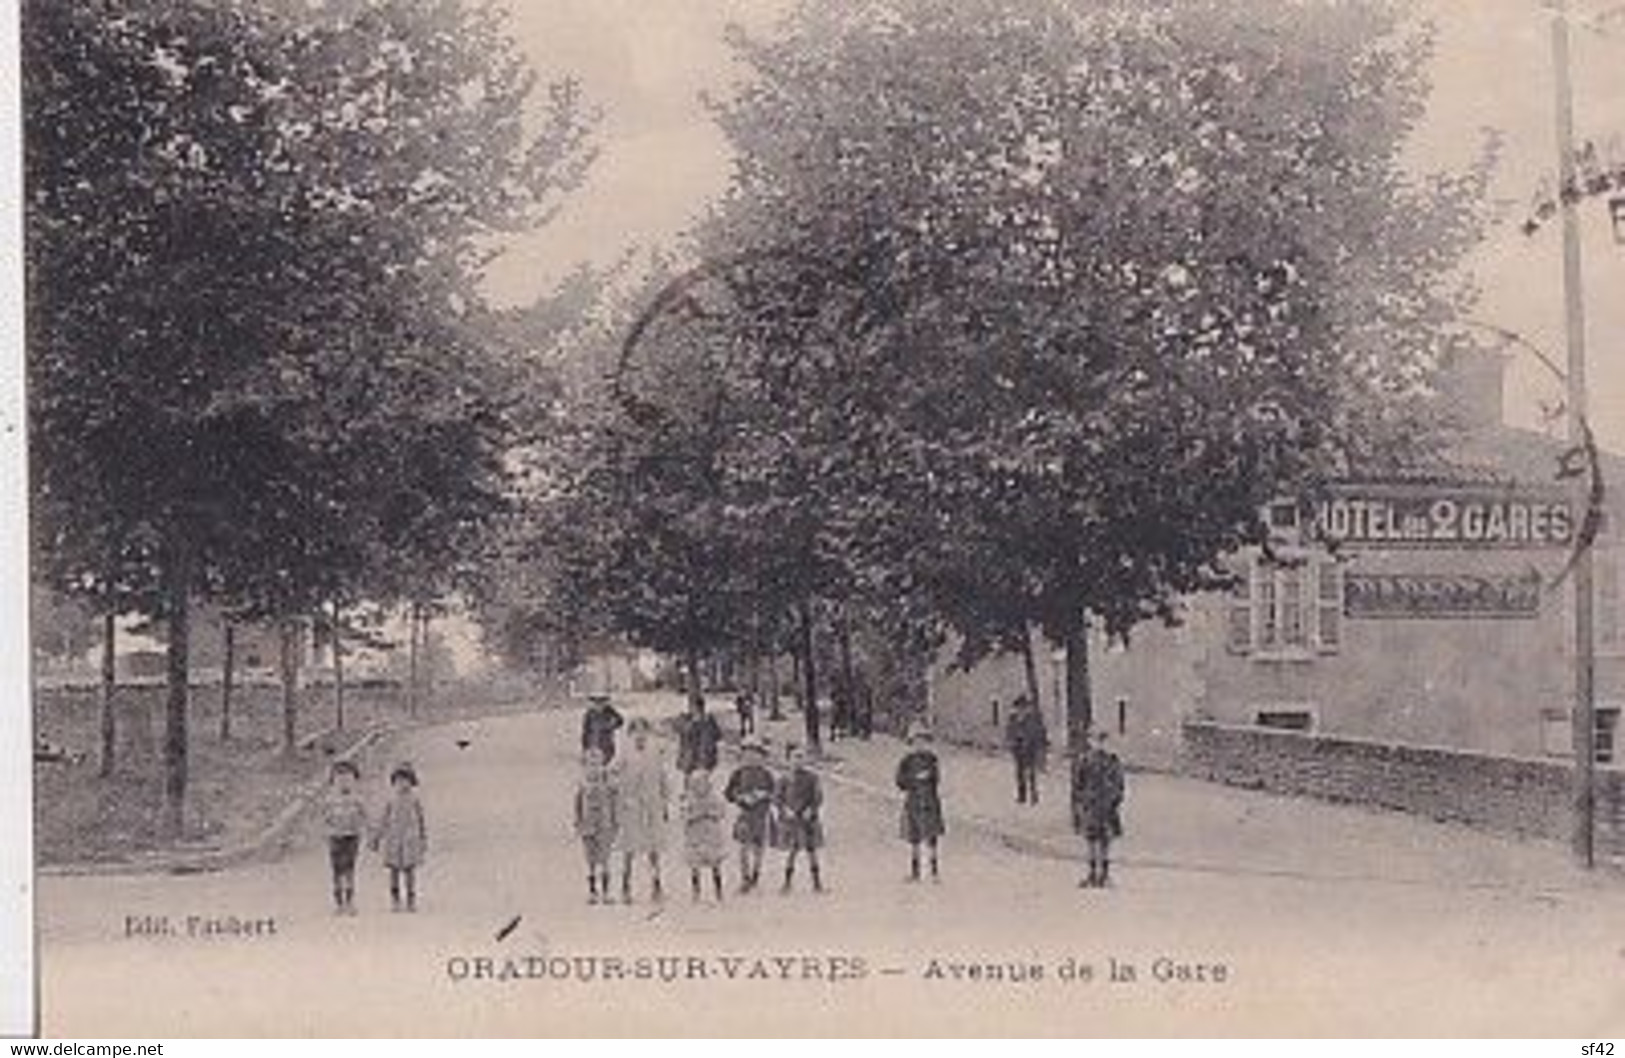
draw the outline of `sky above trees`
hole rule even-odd
[[[726,143],[710,119],[703,96],[726,94],[742,74],[723,37],[729,23],[757,32],[769,31],[786,5],[779,0],[536,0],[512,5],[515,36],[545,76],[573,75],[603,114],[600,156],[590,176],[543,238],[519,245],[491,271],[490,290],[497,300],[527,304],[584,258],[602,264],[671,242],[727,183],[731,168]],[[1415,10],[1438,27],[1433,98],[1411,148],[1416,172],[1467,167],[1484,147],[1486,129],[1497,129],[1503,148],[1491,191],[1503,205],[1502,216],[1472,259],[1473,276],[1482,288],[1481,318],[1520,331],[1561,360],[1562,343],[1558,230],[1551,226],[1531,238],[1517,231],[1544,176],[1555,169],[1549,24],[1539,0],[1486,0],[1468,5],[1450,0],[1419,0]],[[1610,294],[1625,288],[1625,247],[1614,244],[1601,200],[1586,204],[1586,258],[1589,296],[1593,418],[1606,445],[1625,451],[1625,300]],[[1625,142],[1625,18],[1615,17],[1598,31],[1577,27],[1574,43],[1577,134],[1601,142],[1616,134]],[[1553,382],[1525,357],[1510,367],[1508,411],[1515,422],[1533,424],[1536,404],[1554,397]],[[1581,18],[1600,16],[1614,6],[1604,0],[1572,0]]]

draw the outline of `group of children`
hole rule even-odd
[[[739,850],[739,893],[748,893],[758,888],[768,845],[784,851],[781,893],[792,890],[799,858],[804,854],[814,892],[824,891],[819,854],[825,840],[821,818],[823,788],[799,744],[787,747],[784,773],[775,776],[762,740],[752,735],[741,740],[741,763],[733,769],[719,795],[708,770],[694,768],[684,778],[679,809],[693,900],[701,901],[707,874],[717,902],[723,901],[724,823],[728,804],[736,809],[731,835]],[[651,872],[651,898],[661,900],[659,823],[668,817],[663,765],[647,747],[649,724],[639,718],[629,728],[632,750],[612,767],[599,746],[584,751],[584,772],[575,797],[575,826],[587,860],[589,904],[611,903],[611,858],[616,849],[622,853],[621,902],[632,903],[632,873],[637,857],[647,855]],[[938,758],[929,747],[930,731],[918,724],[909,733],[910,749],[899,764],[895,783],[904,795],[900,829],[911,850],[910,882],[921,880],[921,848],[928,849],[931,879],[940,880],[938,842],[945,831]],[[661,781],[649,779],[651,766]]]
[[[766,748],[754,735],[742,741],[742,763],[732,771],[721,793],[714,787],[711,771],[697,766],[685,775],[678,805],[693,900],[702,900],[707,880],[718,903],[724,898],[723,864],[726,858],[725,820],[730,803],[737,811],[731,833],[739,848],[740,893],[758,888],[766,846],[772,844],[786,852],[782,892],[792,889],[798,858],[805,852],[814,891],[824,889],[817,852],[823,843],[821,784],[798,746],[789,748],[786,773],[776,777],[768,767]],[[633,902],[633,871],[639,858],[648,858],[651,899],[663,898],[659,856],[670,811],[664,765],[648,745],[650,724],[640,717],[629,724],[630,749],[611,765],[601,747],[590,747],[584,751],[584,770],[575,798],[575,829],[582,842],[588,869],[588,902],[611,903],[611,858],[618,851],[621,855],[620,901]]]
[[[805,854],[813,891],[824,891],[818,851],[824,846],[822,785],[799,745],[789,745],[781,775],[770,768],[764,742],[753,734],[741,740],[741,759],[719,794],[707,769],[696,766],[685,775],[678,807],[693,900],[701,901],[707,879],[718,903],[724,899],[725,822],[729,804],[736,810],[731,835],[738,848],[740,894],[758,889],[767,846],[784,851],[781,893],[792,891],[798,860]],[[613,747],[590,743],[583,753],[584,769],[574,797],[574,826],[586,856],[589,904],[612,904],[612,857],[621,855],[620,902],[633,903],[633,868],[641,858],[649,865],[651,900],[662,900],[661,858],[672,809],[665,762],[649,745],[650,723],[640,716],[627,725],[630,749],[612,762]],[[392,910],[416,911],[416,870],[426,856],[428,841],[424,809],[416,794],[418,778],[410,763],[397,766],[389,775],[393,794],[373,827],[357,787],[360,772],[352,762],[335,763],[325,811],[336,913],[354,914],[355,867],[364,837],[388,867]],[[939,758],[931,748],[931,730],[918,722],[908,730],[908,749],[898,765],[894,782],[903,795],[899,832],[910,848],[909,882],[920,882],[924,852],[932,881],[940,881],[939,842],[945,831]],[[1121,766],[1096,740],[1079,762],[1074,784],[1074,824],[1089,842],[1089,887],[1108,884],[1107,846],[1121,831],[1119,811],[1123,788]]]
[[[412,765],[401,763],[389,775],[393,793],[375,826],[370,826],[366,806],[358,790],[359,768],[348,760],[335,763],[324,815],[328,837],[336,914],[355,915],[355,870],[362,841],[366,839],[371,849],[380,853],[389,874],[389,886],[393,911],[416,912],[416,870],[427,854],[427,828],[423,808],[415,792],[419,781]]]

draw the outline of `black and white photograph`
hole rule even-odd
[[[26,483],[5,500],[20,512],[15,706],[32,751],[11,792],[31,805],[32,899],[32,1036],[66,1038],[731,1037],[1520,1038],[1609,1041],[1625,1034],[1625,4],[1585,0],[19,0],[16,420],[26,431]]]

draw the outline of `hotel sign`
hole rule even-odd
[[[1537,570],[1518,575],[1426,574],[1383,574],[1351,573],[1345,574],[1345,614],[1352,618],[1432,619],[1437,618],[1534,618],[1539,612],[1543,583]]]
[[[1551,490],[1519,491],[1493,487],[1423,486],[1374,486],[1335,486],[1330,496],[1313,505],[1312,530],[1315,538],[1333,544],[1377,548],[1442,548],[1497,549],[1560,548],[1572,545],[1576,524],[1570,501]]]

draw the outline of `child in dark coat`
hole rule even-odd
[[[781,893],[791,891],[798,853],[806,851],[814,891],[823,892],[818,852],[824,842],[820,816],[822,801],[821,785],[816,774],[808,767],[804,751],[798,746],[790,746],[788,753],[789,772],[778,783],[775,801],[777,816],[778,843],[787,853]]]
[[[348,760],[334,763],[331,773],[331,783],[324,806],[324,821],[327,829],[336,913],[343,915],[354,915],[354,878],[360,843],[367,831],[368,821],[365,805],[356,788],[359,777],[359,768]]]
[[[939,881],[938,839],[946,832],[940,795],[940,765],[937,756],[930,748],[931,732],[922,723],[910,727],[908,741],[911,748],[899,763],[896,776],[896,786],[904,792],[900,832],[911,848],[910,882],[919,882],[921,875],[920,853],[922,844],[929,846],[932,881]]]
[[[1086,839],[1089,872],[1081,887],[1103,887],[1109,884],[1109,849],[1111,841],[1122,833],[1121,810],[1125,789],[1123,770],[1119,758],[1106,748],[1107,737],[1104,731],[1095,731],[1088,736],[1088,746],[1075,763],[1072,778],[1072,813],[1074,829]]]
[[[738,812],[733,829],[733,836],[740,848],[740,893],[749,892],[759,883],[764,848],[769,840],[770,822],[776,788],[774,777],[765,764],[766,754],[761,740],[753,736],[745,739],[742,745],[743,762],[731,773],[724,791],[725,799],[737,807]]]
[[[584,771],[575,796],[575,829],[582,842],[589,875],[589,904],[610,903],[610,858],[618,836],[617,795],[602,749],[591,748],[584,755]]]

